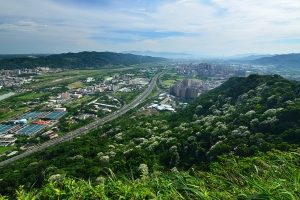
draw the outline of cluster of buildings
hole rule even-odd
[[[17,87],[22,85],[26,83],[29,83],[33,81],[32,77],[18,77],[4,76],[0,76],[0,90],[3,87],[13,87],[17,86]]]
[[[11,87],[20,86],[23,84],[31,82],[35,80],[30,75],[34,74],[38,74],[55,73],[60,72],[66,70],[63,68],[57,68],[41,67],[37,67],[39,68],[27,69],[28,68],[23,69],[5,70],[0,70],[0,89],[3,87]],[[19,77],[19,75],[29,75],[25,77]]]
[[[150,81],[150,79],[146,78],[133,78],[134,74],[126,74],[122,76],[118,75],[120,74],[116,74],[111,77],[105,78],[103,82],[102,83],[98,85],[98,92],[109,91],[127,92],[133,90],[140,89],[146,86]]]
[[[192,63],[188,64],[182,64],[175,67],[171,70],[179,74],[186,76],[186,79],[181,82],[176,82],[173,86],[169,88],[169,93],[175,96],[185,99],[193,99],[197,98],[200,94],[204,94],[225,82],[228,78],[236,76],[245,76],[247,71],[243,68],[223,66],[224,65],[217,65],[209,63],[203,63],[195,64]],[[189,79],[188,77],[194,77],[195,75],[202,77],[209,77],[209,79],[204,81],[193,79]]]
[[[182,98],[189,99],[196,99],[201,92],[202,86],[202,81],[194,79],[185,79],[181,82],[176,82],[173,86],[169,88],[169,93],[172,95]]]
[[[132,74],[126,76],[126,75],[122,77],[117,74],[116,74],[112,77],[108,77],[104,79],[101,83],[92,85],[93,86],[85,86],[81,88],[70,89],[69,91],[60,94],[62,95],[57,98],[63,100],[67,100],[71,98],[73,98],[77,99],[89,94],[100,93],[105,91],[122,92],[127,92],[133,90],[140,89],[146,86],[150,81],[150,79],[144,78],[131,78]],[[86,79],[89,82],[94,81],[94,79],[90,77]]]
[[[191,63],[189,64],[182,64],[179,66],[174,67],[173,70],[182,75],[196,74],[199,76],[206,76],[215,77],[221,79],[227,79],[234,76],[245,76],[246,74],[246,70],[242,68],[223,66],[225,65],[217,65],[209,63],[203,63],[195,64]]]
[[[38,67],[36,68],[29,69],[25,68],[21,69],[7,70],[0,70],[0,75],[3,76],[17,76],[26,74],[30,75],[31,74],[38,74],[55,73],[60,72],[66,70],[63,68],[56,68],[42,67]]]
[[[58,123],[58,119],[67,113],[65,108],[58,108],[51,112],[42,112],[36,111],[27,113],[19,117],[20,119],[6,121],[6,123],[0,125],[0,146],[10,146],[14,145],[17,139],[16,135],[25,135],[31,137],[35,136],[36,134],[41,133],[48,127],[52,127],[54,125]],[[42,134],[47,135],[52,139],[59,136],[54,132],[52,131],[48,131]]]
[[[168,111],[175,112],[175,111],[174,107],[173,109],[171,105],[163,104],[153,104],[149,106],[146,108],[150,109],[154,108],[159,111]]]
[[[175,108],[173,107],[177,104],[173,101],[172,96],[166,93],[161,93],[160,95],[159,93],[158,100],[160,101],[154,101],[151,104],[146,106],[146,107],[148,110],[155,109],[158,111],[165,111],[176,112]],[[143,110],[144,106],[142,109]]]

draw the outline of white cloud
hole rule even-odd
[[[13,0],[0,2],[0,42],[7,38],[7,34],[18,35],[25,40],[39,41],[40,47],[44,44],[50,45],[55,52],[62,52],[70,47],[70,51],[74,49],[102,51],[142,50],[171,51],[205,54],[221,54],[225,51],[232,54],[249,52],[274,53],[280,53],[297,51],[297,45],[289,43],[272,44],[273,41],[299,38],[300,32],[300,2],[296,0],[263,0],[177,0],[152,1],[152,4],[144,0],[129,2],[124,1],[117,6],[118,1],[109,1],[105,6],[95,1],[90,1],[94,3],[90,8],[85,1],[85,6],[69,3],[72,1],[38,0]],[[148,32],[164,33],[164,37],[152,38],[150,33],[147,37],[139,34]],[[27,45],[25,49],[35,48],[30,43],[19,40],[20,44]],[[6,41],[7,46],[0,47],[0,53],[6,53],[10,41]],[[131,43],[124,41],[127,39],[133,39]],[[15,43],[16,39],[11,38],[11,43]],[[173,33],[186,33],[177,35]],[[108,37],[112,40],[105,41]]]

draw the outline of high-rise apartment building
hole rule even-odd
[[[181,98],[193,98],[193,99],[198,97],[199,90],[198,87],[193,87],[192,85],[194,84],[192,80],[190,79],[186,79],[181,82],[175,84],[175,85],[169,88],[169,93],[173,95],[177,96]],[[201,85],[200,82],[195,82],[195,85]]]

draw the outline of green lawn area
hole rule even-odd
[[[11,146],[9,147],[0,147],[0,154],[9,150],[15,146]]]
[[[34,100],[34,99],[38,98],[51,94],[50,92],[45,92],[47,93],[23,93],[17,96],[14,96],[14,98],[19,100],[20,101]]]
[[[7,88],[2,88],[4,89],[0,89],[0,95],[7,94],[7,93],[12,92],[12,90]]]
[[[89,97],[85,97],[81,98],[75,102],[81,103],[89,101],[95,99],[95,96],[87,96]]]
[[[156,85],[153,90],[151,92],[146,98],[147,99],[149,99],[157,95],[158,89]]]
[[[29,108],[26,107],[21,107],[23,108],[19,108],[16,110],[4,111],[0,111],[0,122],[5,120],[6,119],[13,117],[15,117],[22,114],[23,113]]]
[[[164,83],[172,83],[172,84],[176,81],[174,80],[165,80]]]
[[[77,81],[73,83],[72,83],[67,86],[69,89],[79,88],[83,86],[83,83],[81,81]]]
[[[173,86],[175,82],[182,81],[183,79],[184,78],[177,77],[175,78],[174,76],[174,79],[162,80],[161,84],[165,89],[171,87],[169,86]]]
[[[134,100],[136,97],[144,91],[144,87],[143,89],[136,90],[128,92],[120,92],[116,95],[120,98],[126,102],[127,104]]]

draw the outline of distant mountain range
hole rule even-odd
[[[38,57],[33,55],[29,55],[27,54],[22,57],[21,55],[11,56],[2,56],[0,60],[0,69],[17,69],[28,68],[45,67],[56,68],[69,67],[78,69],[91,68],[100,68],[112,66],[127,66],[135,64],[166,61],[168,59],[155,57],[129,54],[118,53],[108,52],[81,52],[79,53],[68,53],[48,55]]]
[[[159,57],[179,59],[180,58],[191,58],[196,56],[192,54],[180,53],[164,52],[160,52],[144,51],[145,52],[141,51],[124,51],[121,53],[126,53],[138,55],[148,56]]]
[[[253,60],[254,61],[251,61],[252,64],[265,65],[274,65],[275,67],[286,68],[300,67],[300,54],[298,53],[294,53],[292,54],[288,54],[276,55],[269,57],[265,57]]]
[[[274,55],[266,54],[239,54],[233,57],[236,59],[241,60],[254,60],[267,57],[271,57]]]
[[[289,54],[281,54],[277,55],[263,54],[251,54],[237,55],[231,58],[230,60],[231,62],[244,63],[252,64],[257,65],[271,65],[280,68],[299,68],[300,66],[300,54],[298,53],[293,53]]]

